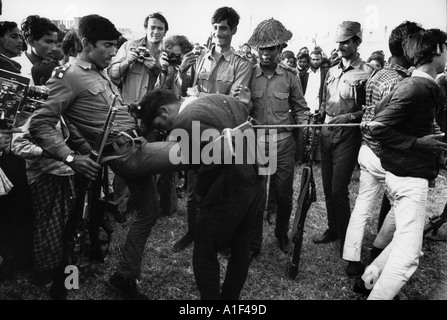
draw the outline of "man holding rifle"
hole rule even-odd
[[[92,147],[95,143],[98,135],[102,129],[115,96],[119,97],[114,105],[117,109],[113,129],[106,142],[103,154],[106,157],[115,157],[108,164],[114,172],[125,179],[136,202],[137,213],[134,221],[130,227],[122,253],[122,259],[115,274],[108,281],[108,286],[128,299],[148,299],[138,291],[136,281],[139,276],[144,248],[147,240],[159,214],[157,199],[146,195],[156,192],[152,174],[184,169],[183,165],[173,165],[169,160],[169,151],[176,142],[163,142],[149,143],[140,135],[136,120],[129,112],[129,107],[125,105],[117,89],[104,71],[116,53],[116,45],[120,34],[109,20],[98,15],[89,15],[82,18],[79,23],[79,36],[83,48],[76,59],[69,65],[56,69],[53,76],[47,83],[51,94],[45,105],[37,111],[30,124],[30,134],[45,151],[53,157],[65,162],[77,173],[88,179],[96,179],[101,169],[101,165],[94,161],[89,154],[76,154],[53,129],[62,115],[71,122]]]

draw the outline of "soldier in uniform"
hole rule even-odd
[[[140,136],[136,120],[129,112],[129,107],[123,103],[117,88],[112,84],[105,71],[116,52],[116,44],[121,34],[109,20],[98,15],[89,15],[82,18],[79,23],[79,34],[83,48],[76,59],[66,66],[56,68],[54,74],[47,83],[51,93],[45,105],[37,111],[31,121],[29,130],[32,138],[51,156],[66,163],[77,173],[89,179],[96,179],[102,167],[92,160],[88,154],[78,154],[65,143],[63,137],[56,133],[55,127],[62,114],[73,125],[91,146],[95,145],[96,139],[106,120],[109,109],[117,96],[115,107],[119,110],[116,115],[112,132],[109,136],[104,152],[104,156],[116,156],[114,160],[107,163],[115,173],[124,178],[136,203],[136,217],[129,230],[122,252],[122,258],[117,270],[107,283],[113,289],[128,299],[147,299],[145,295],[139,293],[136,282],[139,277],[144,248],[151,231],[159,215],[158,204],[155,197],[148,197],[148,194],[156,194],[153,174],[186,169],[181,165],[174,166],[169,159],[169,151],[175,142],[158,142],[150,143]]]
[[[247,87],[252,73],[252,66],[250,62],[238,54],[231,46],[232,38],[236,33],[240,18],[238,13],[233,8],[227,7],[222,7],[215,10],[211,20],[213,30],[212,35],[216,44],[209,50],[198,57],[195,67],[196,73],[191,88],[187,88],[187,97],[200,97],[205,95],[218,93],[226,95],[235,96],[237,88],[240,86]],[[174,245],[173,250],[177,252],[183,250],[193,241],[194,235],[194,224],[198,209],[198,203],[196,195],[194,191],[197,178],[197,174],[192,170],[187,172],[187,202],[188,232]],[[248,103],[249,99],[242,101]]]
[[[362,136],[359,127],[341,127],[323,127],[321,131],[321,161],[322,179],[325,197],[328,220],[328,229],[320,236],[313,239],[313,243],[320,244],[340,240],[340,257],[342,253],[346,232],[351,214],[348,188],[353,171],[356,164]],[[323,94],[323,104],[325,112],[325,124],[336,124],[360,123],[363,115],[362,107],[365,103],[365,84],[374,70],[362,60],[358,52],[358,48],[362,42],[362,31],[360,23],[353,21],[344,21],[338,27],[335,38],[341,57],[340,61],[331,67],[326,78]]]
[[[255,66],[250,86],[252,107],[251,116],[261,124],[268,125],[282,125],[301,124],[307,120],[306,113],[309,109],[303,96],[301,84],[299,77],[295,71],[289,67],[277,62],[283,48],[292,37],[292,33],[283,26],[281,22],[272,18],[260,23],[249,40],[249,44],[258,51],[259,64]],[[275,234],[279,243],[279,247],[283,252],[287,252],[289,244],[288,232],[292,206],[293,186],[296,146],[291,129],[283,128],[277,130],[275,134],[260,136],[259,140],[267,145],[271,143],[277,143],[277,172],[271,172],[270,186],[277,204],[277,211],[275,229]],[[251,245],[251,258],[255,257],[260,253],[262,241],[263,223],[263,207],[257,213],[255,230]]]

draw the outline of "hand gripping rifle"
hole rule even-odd
[[[106,200],[100,199],[101,187],[102,183],[101,178],[94,181],[81,178],[79,182],[79,188],[77,191],[77,198],[73,214],[67,222],[65,237],[66,250],[64,259],[66,264],[75,264],[82,265],[86,251],[87,243],[90,242],[90,249],[92,249],[92,244],[99,241],[98,239],[99,229],[101,222],[97,220],[104,218],[103,215],[98,213],[111,210],[106,208],[111,206]],[[115,96],[112,104],[109,109],[108,114],[102,129],[99,133],[94,146],[89,157],[97,163],[100,163],[104,148],[113,125],[114,120],[118,110],[115,106],[117,97]],[[105,170],[101,170],[102,172],[101,176],[107,180],[107,174]],[[94,220],[95,228],[89,225],[89,220]],[[112,231],[104,226],[106,233],[110,234]],[[103,188],[107,197],[108,192],[108,188]],[[94,216],[90,213],[97,211]],[[76,256],[80,259],[77,261]]]
[[[316,189],[313,174],[313,156],[315,148],[316,125],[308,128],[305,132],[306,152],[307,162],[302,170],[299,197],[298,195],[297,204],[292,231],[292,248],[289,252],[289,258],[291,258],[287,263],[285,272],[287,277],[294,280],[297,277],[298,273],[303,237],[305,221],[307,216],[308,211],[312,203],[316,201]],[[309,114],[308,120],[308,124],[316,124],[320,122],[319,115],[318,113],[314,114]]]

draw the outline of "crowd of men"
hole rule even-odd
[[[426,29],[414,22],[406,21],[394,28],[388,41],[391,57],[385,62],[384,52],[376,51],[364,62],[357,51],[362,42],[362,27],[357,21],[342,21],[336,30],[335,41],[339,46],[329,58],[318,46],[311,50],[304,48],[296,54],[285,49],[293,34],[279,21],[273,18],[262,21],[238,52],[231,45],[241,16],[231,7],[220,7],[211,16],[212,45],[204,47],[180,35],[167,36],[170,24],[161,13],[148,14],[143,24],[146,35],[139,39],[125,40],[109,19],[94,14],[81,17],[77,30],[63,35],[50,20],[36,15],[28,16],[19,26],[13,22],[0,21],[0,68],[29,78],[32,85],[48,87],[50,93],[45,103],[32,114],[21,113],[14,128],[3,127],[0,132],[1,206],[21,217],[32,211],[27,237],[21,237],[32,243],[32,259],[24,262],[33,265],[32,275],[40,285],[49,285],[52,299],[67,299],[67,291],[60,279],[67,252],[64,235],[71,217],[76,214],[79,191],[103,174],[104,167],[110,169],[115,198],[119,206],[116,221],[123,222],[131,200],[134,212],[116,269],[106,282],[109,288],[127,299],[149,299],[138,288],[144,252],[152,229],[161,214],[170,215],[177,210],[176,182],[182,173],[187,183],[187,232],[172,248],[178,253],[193,243],[192,265],[200,298],[208,300],[238,300],[243,289],[251,261],[262,253],[265,205],[275,211],[275,235],[280,250],[288,254],[291,243],[289,229],[292,210],[295,168],[306,159],[306,128],[290,126],[307,123],[309,115],[317,113],[322,121],[313,158],[321,167],[328,226],[323,234],[312,239],[315,245],[338,241],[340,258],[348,262],[345,274],[356,279],[354,291],[367,295],[369,299],[393,300],[417,268],[421,254],[429,184],[438,176],[441,153],[447,151],[444,135],[445,85],[447,54],[447,34],[439,29]],[[250,148],[237,149],[230,157],[230,163],[217,161],[210,163],[196,157],[209,143],[192,139],[186,144],[193,152],[186,152],[180,131],[193,138],[198,129],[200,136],[212,130],[219,132],[237,127],[246,135],[252,134],[257,148],[269,151],[268,158],[276,164],[265,175],[259,162],[235,161],[240,152],[248,153]],[[370,262],[361,263],[361,251],[365,225],[382,193],[383,189],[392,209],[385,215],[374,243]],[[113,128],[106,139],[101,162],[92,158],[111,105],[115,109]],[[352,212],[348,190],[352,174],[357,164],[360,168],[359,194]],[[0,248],[0,272],[17,257]],[[278,126],[261,134],[245,129],[254,123]],[[227,269],[221,286],[219,255],[222,251],[228,256]],[[233,146],[237,139],[219,136],[214,141]],[[15,237],[1,237],[2,241],[16,247]],[[101,258],[100,248],[91,247],[90,256]],[[180,150],[181,161],[173,161],[173,150]],[[97,234],[91,229],[91,242]],[[223,160],[225,154],[213,157]]]

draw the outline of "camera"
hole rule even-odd
[[[177,66],[181,64],[182,60],[181,54],[180,53],[176,53],[167,51],[165,51],[167,55],[168,59],[167,62],[168,60],[169,65],[173,66]]]
[[[23,112],[32,113],[36,110],[40,108],[42,105],[48,98],[50,92],[48,88],[45,86],[29,86],[26,99],[24,104],[21,110]]]
[[[145,58],[149,58],[150,57],[150,53],[148,49],[145,48],[147,47],[141,46],[137,47],[139,48],[132,48],[131,50],[138,53],[138,56],[137,61],[143,63]]]
[[[42,105],[47,100],[49,93],[49,89],[44,86],[35,86],[29,85],[30,79],[14,73],[1,69],[0,70],[0,128],[5,129],[9,129],[17,125],[21,121],[17,120],[20,113],[32,113]]]

